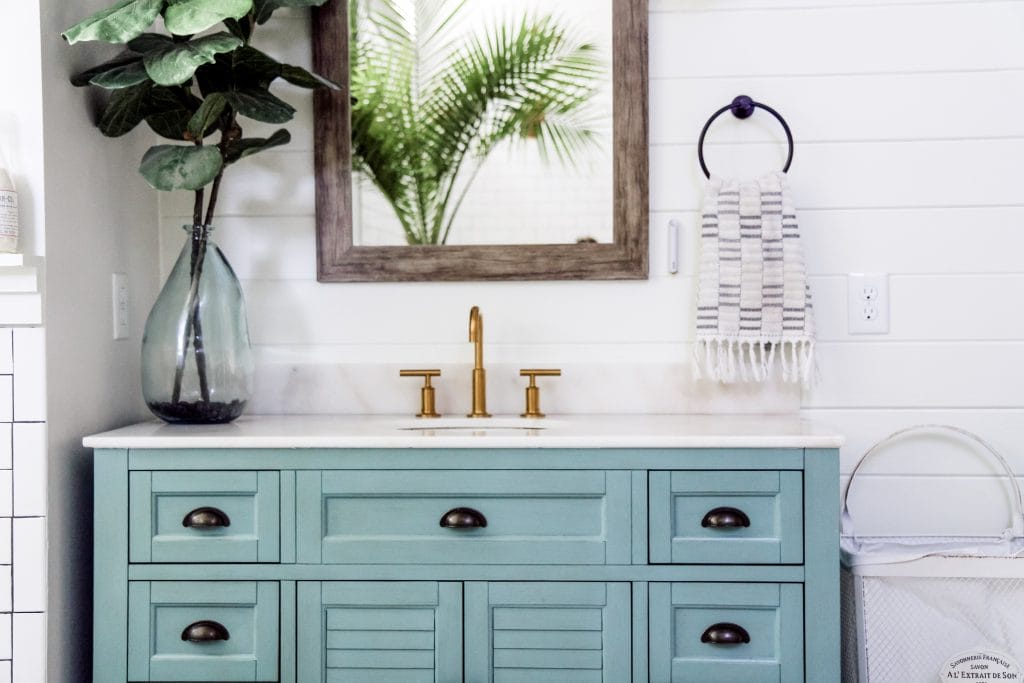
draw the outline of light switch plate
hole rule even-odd
[[[668,232],[667,247],[668,261],[667,266],[669,274],[676,274],[680,271],[679,236],[681,226],[677,219],[671,219],[668,224]]]
[[[113,340],[128,339],[130,334],[129,325],[129,308],[130,304],[128,280],[126,273],[114,273],[112,277],[113,326]]]

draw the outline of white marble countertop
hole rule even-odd
[[[245,416],[228,425],[170,425],[156,421],[141,423],[84,438],[84,446],[95,448],[445,448],[839,448],[844,438],[834,429],[792,416],[632,415],[555,415],[533,421],[509,415],[482,419],[451,417],[421,420],[413,417],[372,415],[314,416],[289,415],[285,416]]]

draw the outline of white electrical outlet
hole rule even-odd
[[[850,334],[887,334],[889,330],[889,306],[888,275],[884,273],[850,273],[848,277],[848,330]]]
[[[128,280],[126,273],[113,273],[112,278],[113,325],[113,340],[128,339],[130,334],[129,327],[129,308],[130,304]]]

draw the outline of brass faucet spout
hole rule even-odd
[[[483,369],[483,320],[478,307],[474,305],[470,312],[469,335],[469,341],[474,343],[474,369]]]
[[[468,417],[490,417],[486,410],[486,379],[483,361],[483,319],[478,306],[473,306],[470,311],[469,334],[469,341],[474,344],[474,368],[472,372],[472,410]]]

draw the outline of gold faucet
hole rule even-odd
[[[483,362],[483,319],[478,306],[473,306],[470,311],[469,334],[469,341],[474,344],[474,368],[472,374],[472,411],[467,417],[473,418],[492,417],[486,410],[486,377]]]

